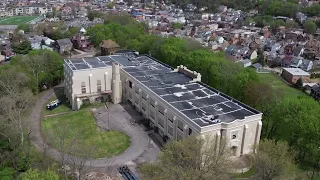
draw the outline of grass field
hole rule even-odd
[[[270,84],[275,91],[279,92],[280,95],[283,95],[283,97],[292,96],[296,97],[299,96],[305,96],[305,94],[303,92],[296,89],[290,86],[281,80],[277,75],[269,73],[262,73],[258,74],[263,82]]]
[[[62,102],[62,104],[56,108],[52,110],[47,110],[45,105],[43,108],[42,114],[45,115],[57,114],[59,113],[68,112],[72,111],[71,107],[68,102],[66,102],[67,100],[64,94],[64,89],[62,88],[55,88],[54,91],[55,91],[55,95],[51,98],[48,100],[46,104],[51,103],[49,102],[53,101],[57,99],[60,99]]]
[[[14,25],[25,24],[39,17],[37,16],[13,16],[9,17],[0,17],[0,25]]]
[[[110,157],[117,155],[125,151],[129,147],[130,143],[130,138],[125,134],[119,131],[107,131],[101,130],[95,125],[95,121],[88,108],[81,109],[83,110],[69,112],[68,114],[63,115],[44,118],[42,122],[42,132],[45,138],[50,145],[58,149],[59,149],[59,141],[62,140],[56,137],[60,137],[63,131],[65,143],[65,147],[71,147],[75,144],[80,149],[86,149],[90,148],[94,149],[91,154],[91,158],[95,158]],[[77,154],[72,152],[68,152],[71,154]]]

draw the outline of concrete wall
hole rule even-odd
[[[101,93],[98,92],[97,83],[99,79],[101,82],[101,91],[104,92],[110,92],[112,91],[111,87],[112,77],[112,67],[91,69],[72,71],[66,63],[65,65],[65,92],[71,104],[73,109],[77,109],[78,104],[77,103],[77,97],[84,96],[83,98],[87,97],[92,95],[92,99],[93,98],[99,97]],[[84,81],[86,89],[86,94],[83,94],[81,89],[81,85]]]

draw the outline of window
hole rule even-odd
[[[158,124],[162,127],[164,128],[164,120],[162,118],[158,118]]]
[[[158,110],[160,114],[164,115],[164,113],[165,109],[161,106],[157,106],[159,107],[159,110]]]
[[[82,94],[85,94],[86,92],[86,87],[85,82],[81,82],[81,90]]]
[[[153,107],[155,107],[155,100],[151,99],[150,100],[150,105]]]
[[[168,117],[168,119],[170,122],[174,122],[172,121],[174,120]]]
[[[97,92],[101,92],[101,80],[97,80]]]
[[[183,124],[179,119],[178,122],[178,130],[179,128],[182,132],[183,130]]]
[[[193,129],[189,128],[189,133],[187,134],[191,135],[192,134],[192,130]]]
[[[139,94],[139,88],[137,86],[135,89],[136,94]]]
[[[129,83],[129,87],[132,88],[133,84],[130,80]]]
[[[159,113],[163,115],[164,115],[164,112],[163,112],[159,110]]]
[[[173,134],[173,128],[170,126],[168,126],[168,134],[172,136]]]

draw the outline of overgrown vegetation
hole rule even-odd
[[[14,179],[19,175],[32,168],[36,168],[47,167],[48,164],[43,164],[43,161],[38,158],[39,154],[35,154],[29,139],[30,134],[28,116],[29,118],[30,108],[34,106],[36,100],[34,95],[40,91],[40,86],[42,83],[54,85],[57,83],[54,79],[62,79],[62,74],[56,74],[59,70],[63,71],[62,59],[53,52],[44,51],[31,51],[28,55],[22,56],[18,56],[12,59],[12,63],[0,67],[0,101],[1,99],[0,111],[0,179]],[[30,175],[35,174],[33,171],[28,173]]]

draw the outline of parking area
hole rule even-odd
[[[136,123],[143,119],[130,105],[116,104],[109,104],[107,109],[104,107],[95,109],[94,115],[96,120],[97,126],[103,129],[107,130],[109,129],[122,131],[129,135],[131,139],[131,144],[129,148],[122,154],[113,159],[120,162],[118,163],[114,163],[118,166],[110,166],[108,171],[112,177],[119,176],[117,169],[122,162],[122,165],[127,165],[132,171],[135,175],[139,177],[139,174],[137,170],[137,166],[142,163],[147,162],[152,162],[156,160],[160,150],[159,144],[157,138],[153,137],[154,132],[149,130],[142,124]]]

